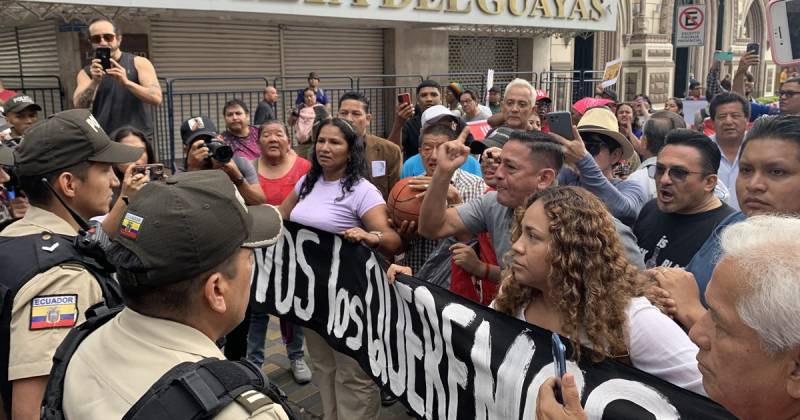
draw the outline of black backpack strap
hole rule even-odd
[[[268,404],[277,403],[283,407],[290,419],[295,419],[288,406],[285,395],[267,379],[255,365],[246,361],[235,362],[213,358],[207,358],[197,362],[184,362],[172,368],[159,379],[134,405],[124,416],[122,420],[156,419],[175,420],[212,418],[230,403],[235,401],[251,413]]]
[[[121,306],[100,312],[95,317],[87,317],[86,321],[70,331],[54,353],[53,363],[42,403],[41,420],[64,420],[62,403],[66,370],[71,359],[76,350],[83,340],[95,330],[116,316],[123,309]]]

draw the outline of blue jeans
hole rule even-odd
[[[261,367],[264,361],[264,354],[266,335],[269,320],[269,316],[266,312],[262,312],[252,308],[247,339],[247,360]],[[286,337],[287,342],[286,347],[287,355],[290,360],[295,360],[303,358],[304,354],[303,347],[304,335],[301,326],[291,324],[287,321],[282,320],[280,321],[285,330],[289,325],[293,333],[291,337]]]

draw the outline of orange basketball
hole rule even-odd
[[[421,191],[415,190],[409,187],[409,183],[413,177],[408,177],[397,182],[390,192],[387,204],[389,216],[398,227],[404,220],[417,222],[423,197],[416,197]]]

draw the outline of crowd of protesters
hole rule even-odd
[[[360,92],[346,92],[333,104],[314,71],[295,98],[283,98],[270,86],[253,114],[242,99],[227,100],[220,115],[190,115],[179,126],[184,148],[177,172],[160,183],[151,122],[143,107],[161,102],[154,65],[119,49],[123,36],[109,19],[97,19],[89,26],[91,45],[111,48],[111,68],[104,68],[97,58],[78,74],[72,109],[42,119],[42,108],[30,96],[0,87],[0,103],[7,126],[0,151],[0,218],[1,310],[3,418],[38,418],[57,346],[94,304],[127,304],[122,312],[79,345],[63,379],[63,409],[68,418],[122,417],[159,377],[181,362],[213,357],[263,364],[268,314],[247,305],[252,248],[271,246],[280,233],[280,218],[326,231],[365,245],[391,262],[389,282],[399,273],[417,276],[497,311],[560,334],[574,342],[575,355],[590,351],[594,360],[615,359],[715,401],[740,418],[794,418],[800,410],[800,213],[800,78],[782,77],[777,108],[755,102],[749,67],[758,64],[758,54],[745,53],[729,83],[721,83],[719,64],[712,65],[704,89],[693,79],[685,96],[654,105],[643,93],[621,102],[612,89],[600,89],[570,106],[571,132],[553,132],[550,95],[521,79],[477,93],[455,80],[445,85],[426,79],[414,89],[415,103],[398,103],[393,126],[386,139],[369,132],[372,115],[370,100]],[[312,381],[320,391],[325,419],[373,419],[396,398],[379,389],[355,361],[333,349],[319,333],[281,319],[281,329],[293,377],[301,385]],[[542,384],[537,403],[537,419],[585,418],[573,376]],[[106,262],[83,260],[80,250],[55,238],[82,235],[91,219],[112,239]],[[422,199],[418,221],[392,221],[386,204],[391,190],[404,177]],[[285,418],[286,412],[275,404],[229,404],[220,409],[232,418]],[[58,299],[57,310],[73,310],[75,315],[52,322],[46,299]],[[294,100],[287,122],[277,118],[281,100]],[[491,130],[477,139],[466,123],[486,123]],[[60,246],[71,253],[49,264],[44,257]],[[113,396],[85,401],[83,392],[96,388]],[[702,99],[708,106],[684,117],[684,106]],[[140,227],[155,220],[169,226],[160,234]],[[202,196],[215,212],[211,217],[192,198]],[[124,381],[131,368],[148,372],[135,381]],[[186,261],[166,258],[168,246]],[[562,386],[563,403],[555,399],[556,386]],[[114,353],[96,355],[111,345]]]

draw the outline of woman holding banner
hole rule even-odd
[[[505,256],[507,261],[498,295],[491,306],[496,310],[568,337],[573,345],[575,359],[579,359],[582,345],[590,350],[592,359],[597,361],[610,357],[696,393],[705,394],[696,361],[698,349],[676,323],[667,317],[644,296],[648,288],[643,278],[626,258],[611,217],[603,203],[591,193],[576,187],[556,187],[533,194],[524,213],[518,212],[512,232],[513,249]]]
[[[347,240],[361,243],[387,256],[392,256],[401,249],[401,237],[389,226],[387,208],[379,190],[364,178],[367,172],[363,140],[358,137],[348,121],[338,118],[321,121],[314,131],[314,145],[310,171],[297,182],[294,189],[280,206],[281,214],[285,219],[329,232],[343,235]],[[323,407],[323,419],[349,419],[366,420],[378,418],[380,405],[379,389],[368,375],[363,371],[355,360],[332,349],[321,335],[310,329],[304,329],[309,357],[312,363],[313,381],[319,389]]]

